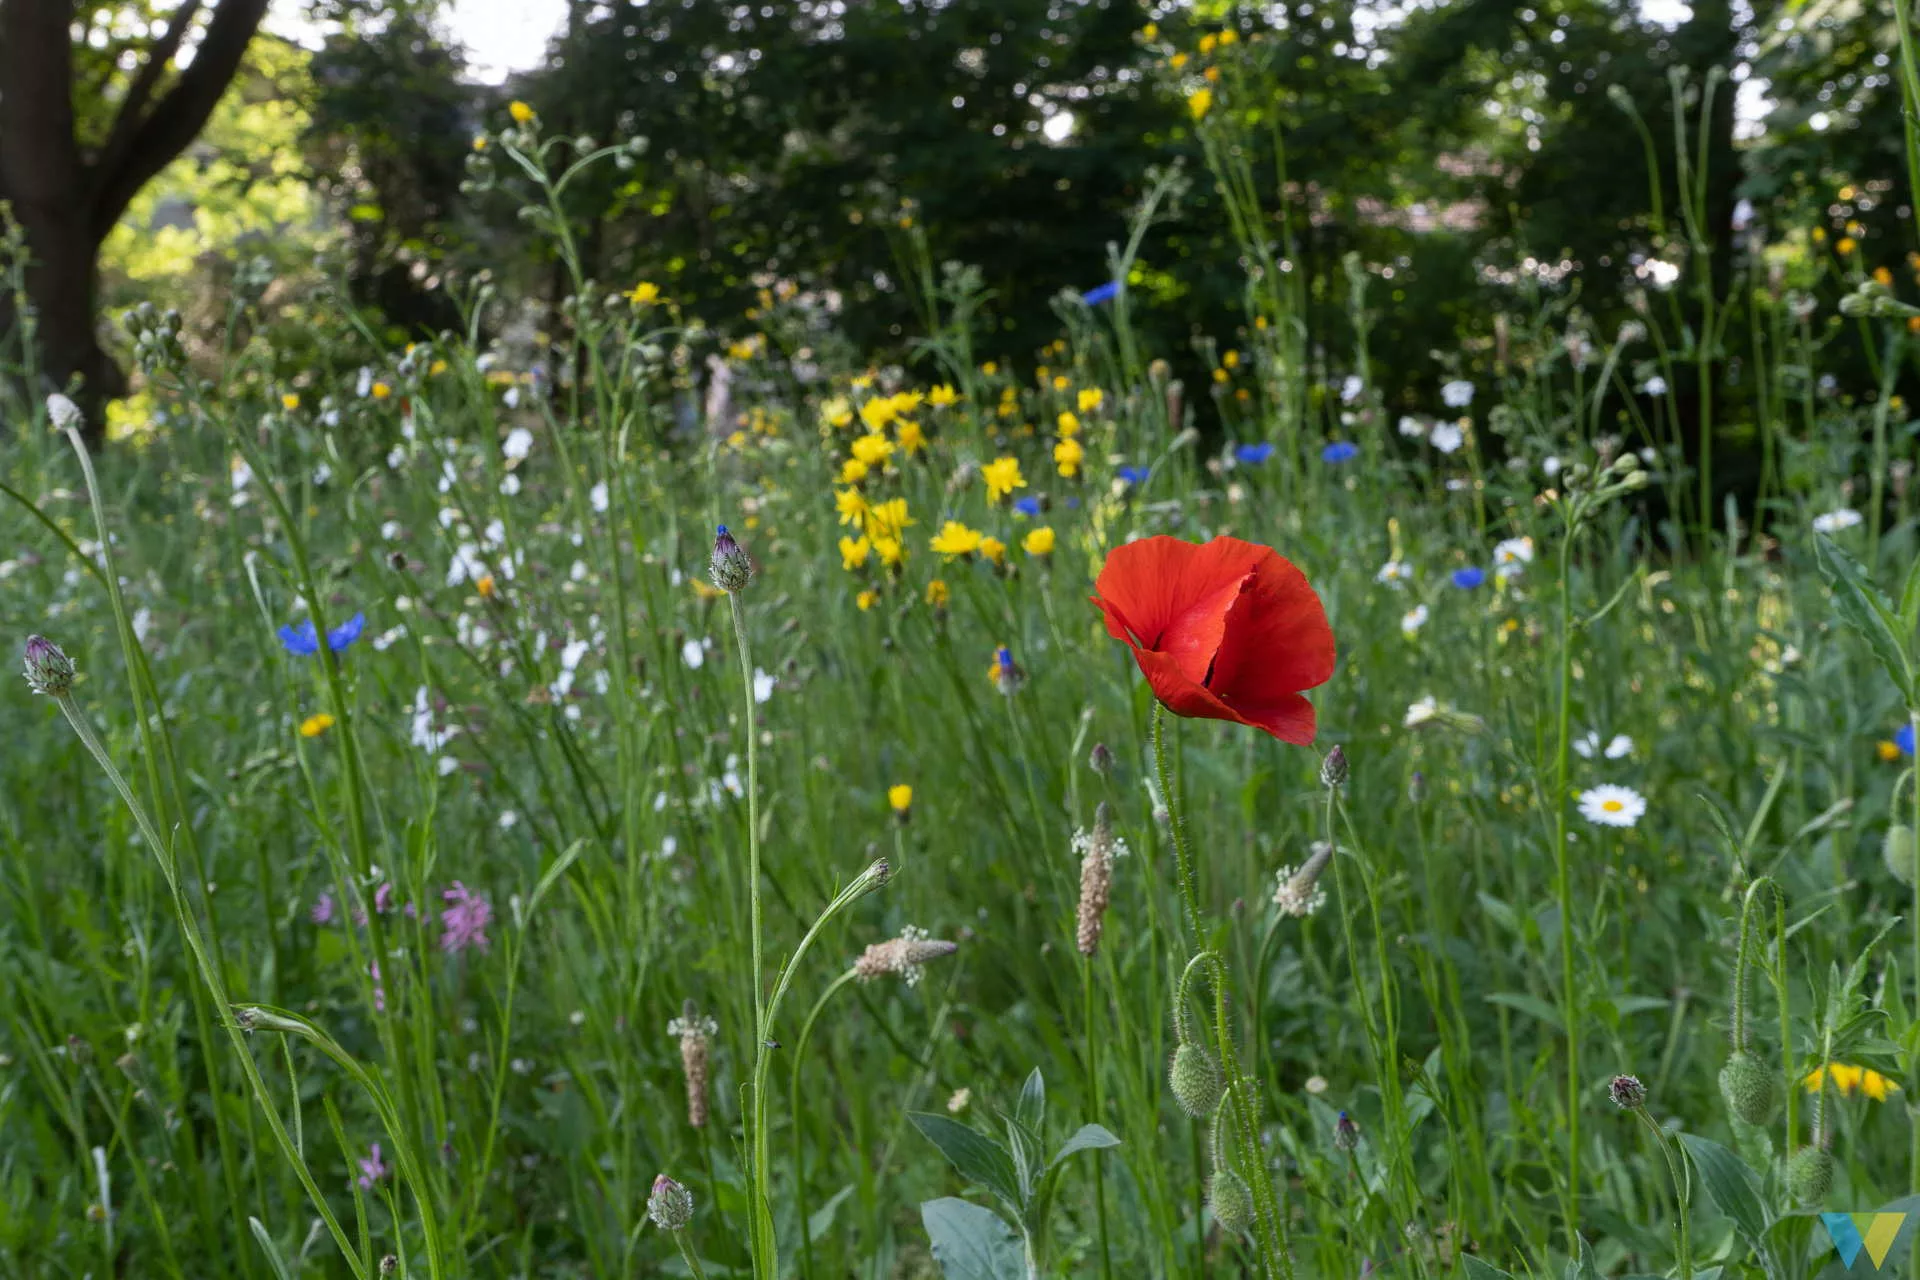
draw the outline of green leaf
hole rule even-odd
[[[1514,1280],[1509,1273],[1493,1266],[1472,1255],[1461,1255],[1467,1280]]]
[[[1602,1274],[1596,1264],[1589,1246],[1583,1235],[1576,1235],[1577,1253],[1575,1257],[1569,1259],[1563,1274],[1566,1280],[1603,1280]]]
[[[922,1222],[930,1240],[932,1252],[946,1280],[1022,1280],[1025,1274],[1023,1251],[1019,1239],[1000,1217],[987,1208],[957,1198],[947,1197],[921,1203]]]
[[[1768,1213],[1759,1193],[1759,1180],[1752,1170],[1727,1148],[1711,1140],[1682,1132],[1679,1137],[1715,1207],[1732,1222],[1748,1245],[1764,1255],[1766,1234],[1770,1224]]]
[[[1902,634],[1912,636],[1920,623],[1920,557],[1916,557],[1911,566],[1903,587],[1899,614],[1902,625]]]
[[[853,1184],[849,1183],[841,1188],[822,1205],[807,1217],[807,1238],[814,1240],[822,1238],[830,1229],[838,1209],[842,1203],[846,1201],[855,1189]]]
[[[1035,1134],[1043,1133],[1046,1105],[1046,1096],[1044,1080],[1040,1069],[1036,1067],[1031,1071],[1024,1084],[1015,1108],[1015,1116],[1022,1125]]]
[[[1910,706],[1915,698],[1914,680],[1904,641],[1896,629],[1899,620],[1890,602],[1856,561],[1825,537],[1816,537],[1820,566],[1832,588],[1836,607],[1847,626],[1868,642],[1888,677]]]
[[[996,1142],[965,1125],[944,1116],[931,1113],[911,1112],[909,1118],[916,1128],[944,1154],[962,1176],[992,1192],[1017,1214],[1021,1211],[1023,1202],[1013,1164],[1005,1149]]]
[[[1527,1014],[1559,1030],[1563,1025],[1559,1012],[1544,1001],[1530,994],[1501,992],[1491,994],[1485,997],[1488,1002],[1505,1006]]]
[[[1106,1149],[1123,1145],[1119,1138],[1101,1125],[1089,1123],[1083,1126],[1065,1142],[1052,1158],[1049,1167],[1057,1167],[1069,1157],[1082,1151]]]
[[[292,1280],[291,1274],[276,1245],[262,1222],[258,1218],[249,1217],[248,1221],[253,1235],[264,1251],[278,1280]]]

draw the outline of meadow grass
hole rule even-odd
[[[500,299],[472,296],[468,331],[275,385],[257,345],[190,367],[170,318],[149,309],[128,322],[170,419],[157,441],[84,464],[61,401],[29,407],[5,466],[0,619],[63,647],[77,678],[37,646],[12,693],[0,832],[0,1271],[9,1276],[1101,1275],[1813,1274],[1829,1253],[1813,1211],[1878,1207],[1914,1185],[1918,932],[1913,925],[1914,438],[1889,389],[1909,338],[1902,316],[1857,321],[1890,372],[1876,395],[1822,390],[1819,347],[1854,333],[1741,295],[1771,325],[1754,363],[1758,494],[1726,497],[1684,460],[1669,386],[1696,355],[1657,307],[1616,333],[1558,305],[1525,317],[1505,358],[1411,418],[1388,411],[1359,351],[1315,354],[1270,247],[1250,245],[1247,324],[1208,346],[1215,381],[1183,388],[1131,330],[1128,297],[1061,297],[1063,338],[1028,372],[981,358],[978,285],[901,227],[901,260],[926,309],[918,364],[874,369],[838,357],[821,300],[770,285],[753,339],[731,343],[691,425],[681,415],[704,336],[664,295],[586,281],[561,210],[578,158],[522,120],[491,149],[576,276],[556,339],[535,350],[479,340]],[[1311,749],[1236,724],[1166,717],[1087,597],[1111,550],[1154,533],[1270,544],[1307,574],[1337,637]],[[1215,179],[1256,241],[1261,209],[1223,118],[1208,137]],[[1354,331],[1365,339],[1370,274],[1353,264]],[[1723,1099],[1719,1075],[1737,1047],[1750,1068]],[[1180,179],[1171,174],[1143,198],[1138,228]],[[1192,427],[1210,397],[1225,433]]]

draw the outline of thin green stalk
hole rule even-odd
[[[1559,559],[1559,639],[1554,783],[1551,799],[1554,815],[1555,887],[1560,923],[1562,1017],[1565,1021],[1567,1060],[1567,1129],[1565,1211],[1568,1247],[1577,1253],[1580,1182],[1580,1067],[1581,1021],[1575,985],[1574,905],[1572,900],[1569,835],[1566,811],[1570,770],[1572,637],[1571,552],[1577,524],[1569,519],[1561,544]]]
[[[744,691],[744,722],[748,768],[748,892],[750,908],[750,967],[756,1040],[751,1132],[752,1203],[750,1208],[752,1256],[755,1276],[775,1280],[777,1267],[770,1203],[770,1172],[768,1168],[767,1111],[763,1084],[769,1052],[766,1000],[764,986],[760,856],[760,826],[758,818],[758,744],[750,644],[739,592],[727,593]]]

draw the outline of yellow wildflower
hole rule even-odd
[[[1209,33],[1202,36],[1197,44],[1197,51],[1202,56],[1210,55],[1216,46],[1217,38],[1214,34]]]
[[[385,381],[377,381],[372,384],[371,391],[372,397],[377,400],[383,400],[391,396],[391,387]]]
[[[491,599],[496,593],[496,582],[492,575],[483,575],[475,580],[475,586],[478,593],[483,599]]]
[[[885,462],[894,453],[895,444],[879,431],[875,431],[869,434],[856,438],[850,446],[854,458],[871,467]]]
[[[299,732],[302,737],[311,738],[317,737],[336,723],[335,719],[332,715],[323,712],[312,715],[303,720],[299,727]]]
[[[1183,52],[1179,52],[1172,55],[1169,60],[1169,64],[1175,71],[1183,68],[1189,60],[1188,55]]]
[[[916,523],[908,517],[908,507],[905,498],[894,498],[883,502],[873,504],[868,511],[866,529],[876,540],[876,550],[881,537],[898,539],[906,528]]]
[[[939,384],[932,388],[927,400],[933,407],[946,407],[957,403],[960,397],[956,390],[949,384]]]
[[[850,386],[858,390],[868,389],[873,385],[874,376],[871,372],[857,375],[851,379]]]
[[[1057,427],[1060,437],[1069,438],[1076,436],[1081,431],[1081,424],[1077,416],[1072,411],[1062,411],[1057,418]]]
[[[950,602],[950,590],[947,583],[940,579],[934,579],[929,582],[925,592],[925,600],[928,606],[936,610],[943,610],[947,608]]]
[[[849,488],[836,490],[835,495],[835,502],[838,520],[841,525],[851,525],[858,533],[866,528],[870,507],[865,497],[858,490]]]
[[[1882,287],[1891,287],[1893,283],[1893,277],[1889,268],[1880,265],[1873,270],[1872,275],[1873,280]]]
[[[515,100],[508,105],[509,114],[515,123],[523,125],[528,124],[536,118],[536,113],[532,107],[523,101]]]
[[[1150,41],[1158,38],[1159,30],[1156,23],[1148,22],[1141,30],[1141,35],[1143,39]]]
[[[984,535],[960,522],[950,520],[945,522],[940,533],[933,537],[930,543],[932,550],[950,558],[972,554],[980,549]]]
[[[919,391],[908,390],[897,393],[890,397],[896,417],[907,415],[917,409],[923,402],[924,397]]]
[[[1031,529],[1022,540],[1022,548],[1031,556],[1046,556],[1054,550],[1056,539],[1054,531],[1048,525]]]
[[[987,486],[989,502],[996,501],[1018,489],[1026,487],[1017,459],[1010,456],[1002,456],[980,467],[981,475]]]
[[[904,560],[905,551],[902,541],[897,537],[873,534],[872,543],[875,554],[879,557],[883,566],[889,569],[897,568]]]
[[[1236,42],[1238,38],[1238,34],[1235,30],[1228,29],[1219,33],[1218,40],[1220,46],[1224,47],[1232,44]]]
[[[1104,392],[1098,388],[1083,388],[1078,392],[1077,401],[1078,410],[1083,413],[1089,413],[1097,411],[1102,405],[1104,401]]]
[[[1187,101],[1191,117],[1196,122],[1202,119],[1207,114],[1211,107],[1213,99],[1212,90],[1203,87],[1195,90],[1188,96]]]
[[[1226,384],[1230,379],[1230,373],[1224,368],[1216,367],[1212,372],[1212,379],[1218,384]]]
[[[1238,350],[1230,349],[1222,355],[1221,362],[1223,366],[1229,369],[1237,368],[1240,358]]]
[[[865,565],[870,555],[872,548],[870,540],[864,536],[853,538],[842,536],[837,543],[843,562],[843,568],[849,571],[856,571]]]
[[[1057,391],[1064,391],[1069,389],[1071,385],[1071,379],[1066,375],[1062,374],[1053,376],[1052,384],[1053,389]]]
[[[911,456],[925,448],[926,440],[922,429],[917,422],[902,419],[896,426],[899,447]]]
[[[1084,448],[1077,439],[1069,437],[1057,442],[1053,450],[1053,456],[1062,477],[1071,478],[1075,476],[1085,456]]]
[[[712,585],[696,575],[688,580],[693,593],[697,599],[705,601],[712,601],[721,599],[726,597],[728,593],[723,589]]]
[[[1854,252],[1858,244],[1852,236],[1844,236],[1834,243],[1836,252],[1842,256],[1849,256]]]
[[[878,432],[896,416],[896,407],[892,397],[873,397],[864,402],[860,407],[859,414],[862,421],[868,428],[870,432]]]
[[[849,401],[843,397],[834,397],[823,403],[821,409],[824,420],[833,428],[843,428],[851,424],[854,418],[853,411]]]
[[[870,589],[859,592],[855,601],[858,608],[862,611],[869,611],[877,601],[878,597],[876,592]]]
[[[983,375],[988,377],[992,377],[997,375],[999,371],[997,362],[989,360],[985,362],[980,366],[980,370]]]
[[[1890,1093],[1901,1088],[1895,1081],[1873,1069],[1839,1062],[1829,1062],[1811,1072],[1802,1082],[1805,1090],[1810,1093],[1819,1093],[1825,1081],[1830,1081],[1837,1092],[1846,1097],[1863,1094],[1874,1101],[1885,1101]]]
[[[896,784],[888,788],[888,798],[890,806],[896,813],[906,813],[912,805],[913,789],[909,784]]]
[[[647,281],[640,281],[623,294],[633,306],[651,305],[660,299],[660,289],[654,284]]]
[[[997,566],[1004,565],[1007,547],[1005,543],[993,536],[986,536],[981,539],[978,550],[983,557]]]
[[[484,135],[476,135],[472,140],[472,149],[476,152],[484,152],[488,145],[488,138]]]
[[[447,362],[443,359],[436,359],[430,364],[428,372],[430,376],[439,376],[445,373],[448,368]]]
[[[856,485],[866,477],[870,469],[866,463],[857,458],[849,458],[843,462],[837,483],[844,485]]]
[[[1876,749],[1879,759],[1884,762],[1897,762],[1901,756],[1901,752],[1898,744],[1891,740],[1881,740],[1876,745]]]

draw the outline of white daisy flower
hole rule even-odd
[[[606,482],[602,481],[592,486],[589,496],[592,508],[595,512],[602,513],[607,512],[609,505],[609,491]]]
[[[1812,527],[1817,533],[1830,534],[1859,526],[1863,521],[1862,513],[1850,508],[1841,508],[1816,516],[1812,522]]]
[[[1420,604],[1405,613],[1401,621],[1401,629],[1404,635],[1411,639],[1426,623],[1429,616],[1429,610],[1427,604]]]
[[[1633,827],[1646,811],[1647,805],[1644,797],[1630,788],[1611,784],[1604,784],[1579,793],[1579,808],[1582,815],[1592,823],[1621,828]]]
[[[1343,403],[1351,404],[1360,398],[1364,390],[1364,380],[1357,375],[1348,375],[1343,381],[1340,393]]]
[[[509,433],[502,445],[503,458],[512,463],[516,463],[528,457],[534,444],[533,432],[524,427],[515,427]]]
[[[1572,742],[1573,749],[1584,758],[1593,759],[1598,755],[1610,760],[1618,760],[1631,755],[1634,745],[1630,737],[1623,734],[1617,734],[1603,744],[1598,732],[1590,732]]]
[[[1534,545],[1530,535],[1517,538],[1505,539],[1497,544],[1493,553],[1496,577],[1503,581],[1516,576],[1524,571],[1524,567],[1534,559]]]
[[[765,703],[770,700],[777,683],[776,677],[756,667],[753,678],[753,695],[755,703]]]
[[[1469,381],[1461,379],[1454,379],[1444,384],[1441,389],[1442,400],[1447,407],[1456,409],[1468,407],[1473,399],[1475,391],[1474,385]]]
[[[1658,397],[1663,396],[1667,393],[1668,385],[1663,377],[1656,375],[1651,375],[1643,384],[1641,389],[1644,394],[1651,397]]]
[[[1457,423],[1443,422],[1435,424],[1429,438],[1433,446],[1444,454],[1450,454],[1458,450],[1464,442],[1464,431]]]
[[[1398,421],[1398,431],[1402,436],[1410,438],[1422,438],[1427,434],[1428,424],[1422,420],[1410,415],[1402,415]]]
[[[683,644],[682,655],[683,660],[690,669],[698,670],[704,665],[705,655],[705,647],[701,639],[689,639]]]
[[[1415,728],[1435,718],[1439,713],[1439,707],[1435,696],[1429,694],[1411,704],[1405,714],[1404,727]]]
[[[1398,589],[1413,577],[1413,568],[1402,560],[1389,560],[1376,573],[1375,581]]]

